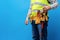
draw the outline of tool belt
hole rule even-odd
[[[29,16],[31,23],[33,19],[35,22],[35,24],[40,24],[42,20],[43,21],[48,21],[48,17],[47,12],[44,12],[40,13],[40,10],[37,10],[37,14],[34,16],[30,16],[30,18]],[[31,14],[30,13],[30,15],[31,15]]]

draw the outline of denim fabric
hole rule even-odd
[[[44,24],[44,28],[41,27],[41,24],[35,24],[35,23],[34,19],[31,24],[32,24],[32,28],[33,40],[47,40],[47,22],[43,22]]]

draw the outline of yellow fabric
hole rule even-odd
[[[33,3],[38,2],[43,4],[50,5],[47,0],[31,0],[31,4],[33,4],[31,8],[33,10],[42,10],[43,8],[43,6],[36,4]],[[37,14],[34,12],[35,11],[31,12],[31,16],[35,16]]]
[[[38,2],[49,6],[50,5],[47,0],[31,0],[31,4],[33,4],[31,7],[32,10],[38,10],[36,11],[41,10],[43,10],[43,6],[36,4],[33,3]],[[46,20],[47,21],[48,20],[48,16],[47,15],[43,16],[44,17],[39,17],[37,16],[37,12],[32,11],[30,16],[30,20],[32,23],[32,20],[35,20],[35,24],[41,23],[39,22],[41,21],[45,21]],[[44,13],[42,14],[44,15]]]
[[[31,4],[33,4],[32,8],[32,10],[39,10],[43,9],[43,6],[36,4],[34,4],[36,2],[48,5],[50,5],[47,0],[31,0]]]

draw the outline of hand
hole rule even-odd
[[[43,10],[47,11],[52,8],[49,6],[44,6]]]
[[[26,20],[25,22],[26,26],[28,24],[28,20]]]

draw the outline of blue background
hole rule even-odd
[[[26,16],[29,8],[30,0],[0,0],[0,40],[32,40],[32,32],[31,28],[32,30],[30,22],[29,23],[28,25],[25,25],[25,22],[24,24]],[[49,11],[49,17],[50,17],[48,25],[49,25],[48,28],[48,40],[60,40],[60,11],[58,10],[60,10],[59,6],[55,9],[53,9]],[[57,1],[60,2],[60,0]],[[59,4],[60,4],[60,3],[59,2]]]

